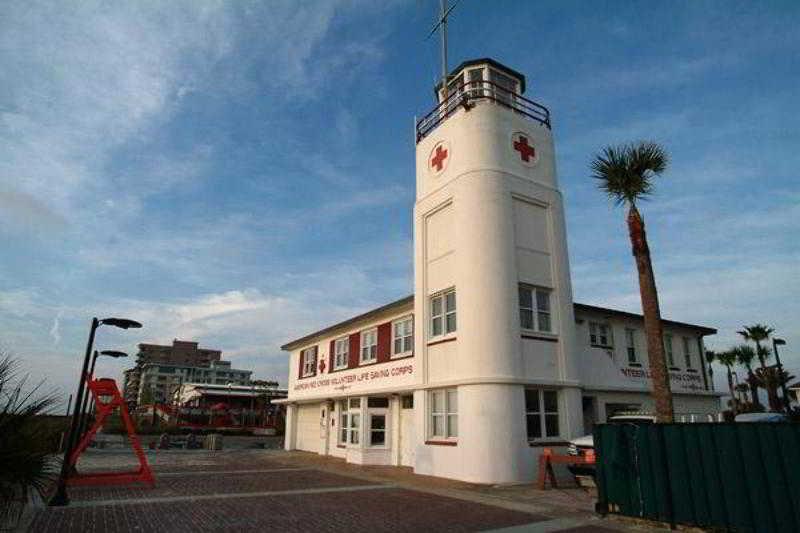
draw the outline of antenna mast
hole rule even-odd
[[[460,1],[459,0],[452,6],[448,7],[448,0],[440,0],[440,18],[429,34],[428,38],[441,28],[441,44],[442,66],[442,75],[443,101],[447,99],[448,93],[448,70],[447,65],[448,61],[447,52],[447,24],[448,16]]]

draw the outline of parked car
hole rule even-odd
[[[737,415],[734,420],[736,422],[744,422],[748,423],[753,422],[765,422],[769,423],[782,422],[789,422],[790,420],[786,414],[774,412],[754,412],[752,413],[745,413]]]
[[[613,416],[608,419],[608,423],[613,424],[623,424],[646,425],[655,423],[657,416],[650,414],[619,414]],[[594,443],[593,434],[583,436],[569,441],[568,454],[581,457],[587,455],[588,450],[594,452]],[[577,465],[569,465],[568,468],[573,475],[578,476],[589,476],[594,477],[596,468],[594,464],[579,464]]]

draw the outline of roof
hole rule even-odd
[[[317,338],[337,330],[344,329],[356,323],[374,318],[392,309],[405,307],[414,303],[414,294],[404,298],[394,301],[382,306],[299,338],[288,342],[281,347],[282,350],[288,351],[304,345]],[[575,303],[574,307],[575,311],[594,312],[641,320],[644,319],[642,315],[619,310],[585,304]],[[704,335],[710,335],[718,333],[716,329],[705,326],[663,319],[663,323],[671,326],[691,328],[698,330]]]
[[[641,314],[585,304],[575,303],[574,306],[576,311],[584,311],[608,314],[629,318],[642,320],[644,318]],[[670,320],[662,318],[662,323],[673,326],[690,328],[699,330],[705,335],[712,335],[717,333],[716,329],[705,326],[694,324]]]
[[[526,79],[523,74],[502,64],[495,60],[490,58],[479,58],[477,59],[468,60],[463,62],[448,73],[448,81],[465,68],[481,64],[487,64],[495,69],[510,75],[520,80],[520,94],[524,93],[526,89]],[[435,93],[437,93],[441,87],[441,81],[439,81],[435,87]]]
[[[300,346],[315,338],[336,330],[342,329],[355,323],[373,318],[391,309],[406,306],[410,304],[413,305],[414,299],[414,294],[389,303],[385,305],[369,311],[315,332],[289,342],[280,347],[283,350],[290,350]]]

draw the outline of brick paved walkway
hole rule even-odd
[[[508,533],[520,531],[610,531],[630,528],[617,522],[600,521],[585,509],[586,498],[564,496],[564,491],[549,493],[555,497],[553,506],[527,500],[509,488],[495,489],[413,475],[408,469],[359,467],[302,453],[240,451],[236,452],[169,452],[149,455],[158,479],[155,487],[72,487],[69,492],[72,502],[68,507],[38,509],[26,529],[31,532],[135,532],[242,531],[253,530],[335,532],[372,531],[469,531],[500,530]],[[132,466],[131,458],[119,453],[96,452],[87,454],[80,466],[82,471],[99,470]]]

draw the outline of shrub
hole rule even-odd
[[[18,518],[33,491],[43,494],[56,474],[58,463],[52,455],[53,425],[43,415],[58,402],[53,394],[39,394],[42,383],[33,387],[27,386],[27,376],[19,376],[17,363],[7,355],[0,358],[0,522],[8,523]]]

